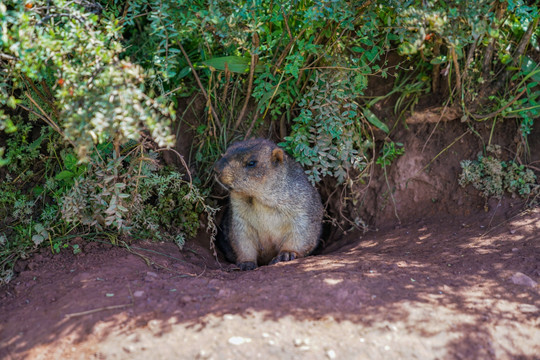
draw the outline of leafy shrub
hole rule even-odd
[[[486,198],[495,197],[500,198],[505,192],[516,193],[525,198],[527,197],[540,195],[540,186],[537,182],[537,178],[533,171],[512,161],[501,161],[492,155],[484,156],[480,154],[477,161],[465,160],[461,162],[462,172],[459,177],[459,183],[462,187],[472,184],[474,188],[480,191],[482,196]]]
[[[184,179],[183,175],[173,170],[165,168],[157,169],[156,153],[151,152],[147,154],[143,153],[137,156],[131,155],[118,158],[114,156],[104,160],[94,157],[85,174],[75,180],[73,187],[63,196],[62,209],[63,220],[75,225],[79,224],[101,231],[112,231],[124,235],[131,235],[163,240],[173,240],[182,248],[185,239],[195,236],[200,224],[200,214],[206,212],[211,223],[215,210],[205,204],[203,196],[197,188]]]
[[[293,120],[293,124],[291,135],[285,138],[284,146],[300,163],[308,168],[306,172],[313,183],[319,183],[325,175],[336,178],[340,184],[352,177],[350,173],[354,170],[358,173],[362,172],[367,166],[366,150],[372,146],[371,142],[362,135],[366,134],[360,121],[359,107],[354,100],[356,96],[362,92],[366,85],[363,75],[359,74],[353,79],[348,78],[349,73],[343,72],[320,72],[299,104],[301,111],[299,116]]]
[[[0,74],[0,103],[14,108],[24,102],[32,104],[31,111],[58,132],[76,148],[79,157],[85,158],[92,149],[94,144],[114,141],[119,144],[140,137],[140,128],[146,128],[160,145],[170,144],[172,140],[167,125],[171,114],[171,109],[146,95],[144,89],[144,73],[139,66],[119,57],[124,49],[119,41],[120,31],[118,20],[101,17],[78,3],[63,0],[23,2],[10,0],[5,0],[0,3],[0,18],[4,33],[1,39],[0,48],[3,52],[2,60],[7,66]],[[3,128],[12,123],[4,112],[0,124]],[[48,105],[44,110],[35,99],[40,99]],[[40,90],[34,83],[42,85]]]

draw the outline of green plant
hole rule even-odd
[[[207,220],[212,225],[214,209],[205,204],[203,196],[193,184],[185,180],[183,175],[173,170],[164,168],[158,170],[157,154],[153,152],[146,153],[141,144],[128,150],[126,155],[117,158],[115,151],[108,157],[94,156],[85,173],[76,179],[70,190],[64,195],[62,203],[62,217],[67,223],[104,231],[114,231],[122,235],[130,235],[165,240],[174,240],[181,248],[185,238],[193,237],[199,229],[201,213],[206,212]]]
[[[400,221],[399,216],[397,212],[397,208],[393,194],[393,190],[391,187],[388,179],[387,168],[389,166],[396,160],[398,156],[402,155],[404,153],[403,144],[399,143],[396,143],[392,141],[384,142],[383,148],[381,150],[382,155],[377,158],[376,163],[382,167],[384,174],[385,179],[390,197],[394,206],[394,211],[396,218]],[[395,148],[397,144],[399,148]]]
[[[391,142],[385,142],[381,151],[382,155],[377,158],[376,163],[384,169],[388,166],[392,164],[396,158],[404,153],[404,149],[402,148],[403,144],[390,141]]]
[[[170,144],[172,139],[168,133],[167,123],[172,113],[171,108],[147,96],[144,90],[144,72],[140,66],[120,58],[123,48],[118,40],[120,29],[118,21],[113,18],[101,18],[82,5],[64,0],[23,2],[6,0],[0,3],[0,18],[3,30],[0,46],[5,71],[0,72],[0,103],[15,109],[23,109],[34,115],[63,136],[75,147],[80,158],[85,158],[95,144],[113,141],[118,145],[130,139],[139,139],[141,128],[147,128],[160,145]],[[4,128],[13,123],[5,112],[0,121]],[[47,107],[40,106],[40,102],[45,103]]]
[[[365,182],[377,163],[382,167],[388,186],[388,168],[404,150],[391,140],[398,119],[384,118],[380,107],[390,104],[397,118],[414,109],[422,95],[435,93],[432,102],[460,108],[471,129],[478,125],[472,121],[493,120],[492,134],[503,119],[516,119],[520,124],[518,157],[526,160],[527,139],[539,114],[540,69],[533,51],[538,51],[538,5],[518,0],[389,1],[301,0],[295,2],[204,0],[102,0],[80,1],[56,0],[0,0],[0,167],[0,192],[0,276],[8,280],[13,260],[48,242],[54,252],[71,247],[67,241],[74,234],[104,234],[116,243],[119,237],[140,236],[168,239],[182,245],[197,229],[205,213],[212,228],[214,208],[204,203],[211,180],[211,166],[231,141],[254,135],[279,138],[290,153],[305,166],[313,183],[346,185],[334,195],[342,208],[334,212],[358,225],[363,221],[342,209],[360,206],[357,184]],[[159,148],[173,143],[169,129],[176,105],[180,105],[177,120],[195,135],[184,172],[163,167],[145,137],[150,134]],[[492,175],[490,189],[504,188],[526,193],[531,172],[507,161],[500,171],[512,174],[497,180]],[[382,94],[370,88],[372,84],[394,77],[392,88]],[[196,122],[188,123],[183,116],[193,107],[200,113],[199,102],[205,110]],[[496,170],[496,161],[485,160],[482,166]],[[479,173],[470,162],[468,172]]]
[[[499,198],[506,192],[513,194],[517,194],[523,198],[536,197],[540,194],[540,186],[537,182],[537,178],[533,171],[513,161],[502,161],[492,155],[484,156],[480,153],[477,160],[465,160],[461,162],[462,172],[459,177],[459,184],[464,187],[471,183],[475,189],[479,190],[481,195],[486,198],[495,197]]]
[[[314,184],[320,182],[324,176],[335,177],[340,184],[366,169],[368,162],[366,152],[372,145],[360,120],[359,108],[354,99],[365,88],[366,84],[364,76],[358,73],[355,78],[350,79],[347,72],[326,72],[319,73],[299,104],[301,111],[299,116],[294,119],[291,135],[286,137],[283,145],[300,163],[308,168],[307,173],[310,179]]]

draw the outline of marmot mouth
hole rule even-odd
[[[224,189],[228,191],[232,191],[232,187],[227,185],[226,185],[219,180],[219,176],[215,175],[215,179],[217,183],[221,185]]]

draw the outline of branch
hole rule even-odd
[[[457,97],[458,95],[460,99],[461,97],[461,85],[462,87],[461,79],[461,75],[458,61],[456,52],[454,47],[451,47],[451,54],[453,62],[455,68],[456,78],[456,87]]]
[[[537,26],[540,19],[538,16],[534,21],[530,23],[528,28],[526,32],[523,36],[516,50],[515,54],[513,58],[512,67],[518,67],[520,61],[522,56],[525,52],[526,48],[529,43],[533,33]],[[504,84],[510,75],[510,70],[508,67],[505,72],[497,82],[490,93],[493,94]]]
[[[526,86],[517,96],[508,103],[496,111],[493,112],[488,114],[482,115],[474,114],[470,113],[469,115],[475,119],[476,120],[485,120],[497,116],[514,103],[526,92],[527,88]]]
[[[259,46],[259,39],[258,35],[255,31],[252,38],[253,43],[253,47],[251,59],[250,69],[247,92],[243,107],[242,108],[235,124],[233,130],[236,131],[240,125],[244,116],[252,93],[253,81],[255,70],[256,65],[258,61],[257,49]]]
[[[13,61],[20,60],[17,57],[9,55],[2,53],[0,53],[0,59],[2,60]]]
[[[217,125],[221,132],[222,126],[222,125],[216,112],[206,91],[203,86],[197,73],[190,60],[188,55],[180,42],[179,41],[178,45],[192,71],[198,85],[201,91],[206,99],[211,111],[215,121]]]

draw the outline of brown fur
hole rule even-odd
[[[226,254],[227,258],[236,263],[243,270],[252,269],[259,265],[291,260],[308,255],[318,244],[322,226],[323,209],[319,194],[309,182],[302,168],[280,148],[270,141],[262,139],[255,139],[235,143],[229,147],[222,159],[215,164],[218,181],[230,191],[230,212],[224,219],[222,226],[223,234],[218,239],[219,248],[232,250],[232,254]]]

